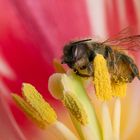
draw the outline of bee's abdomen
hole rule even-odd
[[[114,70],[114,74],[112,75],[116,75],[114,79],[114,80],[122,82],[131,82],[135,77],[136,76],[138,77],[139,74],[138,69],[132,58],[127,55],[122,53],[116,52],[115,55],[116,60],[115,65],[116,66]]]

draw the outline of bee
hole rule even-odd
[[[67,64],[76,74],[82,77],[94,77],[94,72],[93,63],[94,59],[97,54],[101,54],[106,59],[108,70],[111,76],[111,79],[116,82],[128,82],[126,83],[132,82],[132,81],[136,76],[140,81],[140,77],[138,68],[133,59],[133,58],[128,55],[125,50],[135,51],[140,48],[140,35],[133,35],[128,33],[129,29],[130,28],[125,28],[116,35],[102,42],[97,42],[90,38],[89,39],[85,39],[72,42],[64,46],[63,52],[62,61],[63,64]]]

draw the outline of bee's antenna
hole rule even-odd
[[[82,42],[91,41],[93,39],[89,38],[87,39],[85,39],[72,42],[71,44],[77,44]]]

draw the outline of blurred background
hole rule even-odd
[[[54,58],[61,60],[63,45],[74,39],[80,39],[90,37],[95,37],[105,39],[115,34],[124,28],[129,26],[133,26],[136,33],[140,34],[140,0],[72,0],[68,1],[64,0],[59,1],[57,0],[0,0],[0,98],[1,96],[0,105],[0,126],[6,126],[3,128],[0,127],[0,137],[4,140],[11,140],[22,139],[24,137],[32,139],[32,133],[34,128],[30,129],[30,123],[26,120],[24,115],[15,105],[12,101],[10,95],[12,92],[17,93],[21,93],[21,84],[24,82],[28,82],[34,85],[42,94],[49,103],[57,110],[62,105],[52,98],[47,89],[47,84],[49,76],[55,72],[52,63]],[[8,139],[10,135],[14,137],[13,139]],[[140,64],[138,60],[136,64]],[[6,135],[8,132],[9,136]],[[15,131],[20,133],[15,133]],[[137,58],[139,59],[137,54]]]

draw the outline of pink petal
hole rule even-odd
[[[10,111],[8,106],[5,101],[4,97],[1,94],[0,96],[0,127],[1,125],[0,132],[0,138],[3,140],[9,140],[7,139],[16,140],[26,140],[23,134],[19,128],[14,118],[13,117],[12,113]]]

